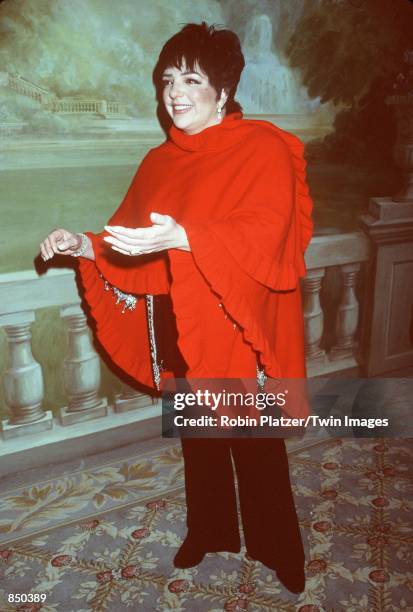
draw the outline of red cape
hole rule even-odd
[[[96,261],[81,259],[79,263],[80,276],[96,327],[97,337],[114,362],[138,382],[154,388],[152,375],[144,299],[139,301],[136,310],[122,314],[111,293],[105,291],[101,276],[124,292],[136,294],[154,294],[171,293],[179,335],[179,347],[189,367],[189,376],[201,378],[228,376],[247,376],[246,368],[240,367],[239,374],[233,360],[230,373],[222,368],[222,354],[226,340],[216,333],[217,305],[222,303],[226,312],[241,329],[244,343],[258,353],[267,374],[272,377],[298,378],[306,376],[304,353],[304,329],[299,278],[306,275],[304,254],[313,233],[312,206],[306,182],[302,143],[294,136],[267,122],[246,120],[239,113],[226,116],[222,123],[190,137],[173,126],[167,141],[147,154],[140,166],[122,203],[107,224],[134,227],[150,226],[149,213],[154,212],[170,215],[186,228],[191,252],[172,250],[154,255],[129,258],[113,252],[102,239],[106,234],[92,235]],[[251,366],[250,377],[256,376]]]

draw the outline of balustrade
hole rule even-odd
[[[109,413],[107,399],[100,396],[100,360],[92,344],[86,318],[81,307],[72,270],[52,270],[40,278],[33,271],[0,276],[0,326],[4,327],[8,341],[9,363],[4,376],[5,400],[11,413],[10,419],[3,421],[3,437],[9,437],[53,427],[52,413],[45,412],[42,406],[44,392],[41,366],[32,356],[30,327],[36,309],[51,306],[59,306],[61,318],[66,322],[69,350],[63,362],[65,391],[68,399],[66,406],[59,410],[60,421],[65,426],[97,418],[104,419]],[[307,275],[302,281],[306,361],[308,376],[335,372],[358,365],[357,346],[355,339],[359,317],[359,306],[355,291],[356,279],[360,269],[360,263],[368,259],[368,241],[361,233],[314,237],[306,254]],[[328,279],[326,272],[330,266],[337,266],[341,272],[342,285],[340,302],[335,315],[335,336],[331,350],[322,346],[325,323],[321,294]],[[121,390],[114,398],[113,411],[119,418],[133,409],[144,409],[153,403],[151,398],[122,383]],[[31,301],[27,304],[27,294]]]
[[[0,137],[6,137],[11,136],[22,131],[24,128],[26,124],[22,123],[12,122],[0,122]]]
[[[42,102],[44,96],[52,95],[47,90],[21,77],[11,76],[13,75],[8,75],[8,79],[7,84],[9,88],[15,91],[20,94],[34,99],[38,101],[38,102]]]
[[[70,98],[54,99],[54,93],[19,76],[8,74],[7,84],[9,88],[20,94],[34,99],[40,103],[44,103],[44,107],[55,112],[70,113],[99,113],[104,115],[108,113],[119,113],[125,111],[124,106],[121,107],[118,102],[109,102],[105,100],[94,100]]]
[[[323,334],[324,324],[324,315],[320,301],[320,293],[325,272],[324,268],[309,270],[303,281],[304,301],[304,319],[305,341],[305,355],[308,360],[325,362],[326,358],[325,351],[320,348],[320,342]]]
[[[68,396],[68,406],[61,409],[60,416],[62,424],[66,425],[107,415],[107,400],[98,396],[101,381],[100,360],[91,342],[87,320],[79,304],[61,308],[60,312],[61,316],[67,323],[69,343],[69,350],[68,355],[64,360],[64,372],[65,390]]]
[[[42,405],[44,394],[44,388],[42,370],[40,364],[34,359],[31,348],[31,336],[30,327],[35,318],[34,311],[27,311],[0,316],[0,325],[4,326],[8,345],[8,365],[4,375],[4,395],[11,414],[10,418],[3,421],[2,425],[4,438],[16,437],[22,434],[32,433],[52,428],[53,423],[51,411],[44,412]]]
[[[355,339],[359,318],[359,304],[355,291],[356,281],[361,267],[361,263],[368,260],[370,251],[368,240],[359,231],[354,233],[317,236],[312,239],[306,254],[307,275],[302,281],[304,309],[305,351],[308,377],[359,367],[363,358],[360,354],[358,344]],[[341,295],[335,318],[335,335],[331,349],[320,347],[325,329],[325,315],[321,305],[321,295],[326,277],[326,269],[334,266],[340,270],[341,284]]]
[[[115,412],[119,413],[128,411],[136,408],[149,406],[155,403],[154,399],[148,395],[138,391],[126,383],[122,382],[120,393],[115,395],[114,408]]]
[[[109,105],[105,100],[83,100],[79,99],[67,100],[57,100],[52,103],[51,108],[54,112],[71,113],[96,113],[105,114]]]
[[[348,264],[341,266],[340,270],[342,278],[342,293],[336,320],[336,334],[337,344],[331,349],[330,358],[336,360],[348,357],[352,357],[357,349],[357,344],[355,340],[355,334],[358,326],[359,316],[359,304],[355,292],[356,281],[360,268],[360,263]]]
[[[65,321],[68,337],[68,354],[63,361],[64,385],[68,400],[67,405],[59,410],[60,421],[63,426],[108,416],[108,400],[99,396],[101,378],[100,359],[93,347],[86,318],[80,304],[72,270],[50,270],[46,275],[39,277],[33,272],[21,272],[0,275],[0,327],[4,328],[8,343],[8,362],[4,377],[5,401],[11,416],[2,422],[3,438],[10,438],[51,428],[53,424],[52,412],[44,411],[42,405],[44,394],[42,367],[32,355],[30,327],[35,317],[35,309],[50,306],[60,306],[60,317]],[[154,405],[151,398],[123,384],[120,393],[116,395],[113,408],[116,414]],[[31,295],[31,303],[27,305],[27,295]]]
[[[119,106],[117,103],[109,102],[107,104],[107,112],[112,113],[118,113],[119,111]]]

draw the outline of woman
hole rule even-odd
[[[165,368],[188,379],[255,378],[257,371],[270,377],[304,378],[303,324],[299,277],[306,275],[303,255],[312,235],[311,203],[305,181],[303,147],[295,137],[266,122],[244,120],[234,96],[245,61],[236,35],[229,31],[190,23],[164,44],[153,75],[162,112],[173,121],[167,141],[147,154],[134,178],[124,200],[101,234],[79,234],[55,229],[40,246],[44,261],[57,253],[79,257],[79,270],[85,297],[96,323],[96,335],[114,362],[139,383],[159,390]],[[281,582],[293,593],[304,590],[304,553],[291,490],[284,441],[278,438],[182,439],[185,473],[188,535],[174,559],[176,567],[191,567],[201,562],[206,552],[241,550],[232,459],[235,463],[245,543],[249,556],[275,570]],[[294,416],[303,416],[296,405],[290,409]]]

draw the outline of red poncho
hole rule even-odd
[[[145,301],[140,299],[135,310],[122,313],[111,292],[105,291],[102,277],[125,293],[157,295],[170,292],[179,334],[178,345],[189,368],[188,378],[254,377],[257,353],[268,377],[305,378],[304,329],[299,278],[305,275],[304,253],[312,236],[312,204],[306,183],[302,144],[295,136],[263,121],[244,120],[239,113],[226,116],[222,123],[190,136],[172,126],[168,141],[146,154],[122,203],[108,224],[135,227],[150,226],[149,213],[154,212],[170,215],[186,229],[191,253],[174,249],[154,255],[127,257],[114,252],[101,238],[107,233],[92,236],[96,261],[80,259],[79,268],[86,299],[96,323],[96,336],[114,362],[137,381],[154,388],[148,338]]]

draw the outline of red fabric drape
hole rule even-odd
[[[312,236],[312,204],[306,183],[302,143],[294,136],[266,122],[246,120],[239,113],[225,117],[222,123],[190,137],[172,126],[168,141],[149,152],[140,166],[121,205],[109,221],[111,225],[142,227],[150,225],[149,215],[152,211],[170,215],[185,227],[192,252],[173,250],[150,256],[128,258],[112,251],[102,240],[103,234],[92,236],[96,261],[80,260],[79,265],[80,275],[96,326],[98,338],[113,360],[130,375],[143,384],[153,386],[143,300],[136,310],[121,315],[112,295],[104,290],[101,276],[123,291],[138,294],[171,293],[179,335],[179,347],[189,367],[189,377],[255,376],[255,351],[270,377],[305,378],[303,316],[299,280],[305,273],[304,253]],[[241,329],[242,340],[234,340],[232,322]]]

